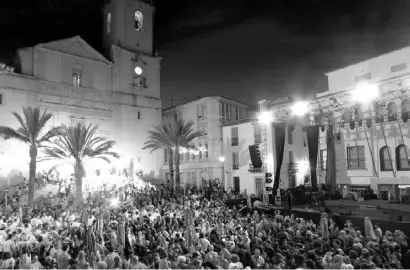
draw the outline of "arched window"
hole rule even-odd
[[[106,24],[106,28],[107,34],[111,33],[112,28],[111,30],[112,17],[111,13],[108,13],[107,15]]]
[[[401,111],[402,113],[406,112],[410,112],[410,100],[408,99],[404,99],[403,101],[402,99],[401,106]]]
[[[376,123],[384,122],[383,121],[383,109],[378,102],[375,102],[373,107],[375,114]]]
[[[408,156],[410,153],[409,148],[403,144],[400,145],[396,147],[396,158],[397,170],[401,171],[405,171],[410,170],[410,159],[409,161]]]
[[[134,21],[134,26],[135,30],[140,31],[143,27],[143,15],[141,11],[135,11],[134,17],[135,23]]]
[[[390,159],[391,157],[391,152],[389,147],[385,146],[380,149],[380,170],[383,171],[392,171],[392,164]]]
[[[397,119],[397,114],[398,112],[396,103],[392,101],[393,102],[389,102],[387,107],[388,119],[389,121],[393,121]]]

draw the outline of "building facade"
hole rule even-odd
[[[334,123],[336,162],[336,183],[341,189],[345,188],[353,192],[358,192],[370,186],[380,198],[387,199],[389,193],[392,198],[398,199],[406,187],[410,187],[410,175],[409,152],[410,136],[408,118],[410,110],[410,46],[345,68],[327,73],[329,90],[317,95],[317,102],[324,107],[332,107]],[[320,133],[320,142],[318,174],[321,182],[325,183],[327,151],[326,135],[328,130]],[[377,87],[379,95],[372,101],[370,87]],[[364,96],[364,103],[353,102],[352,98],[358,94]]]
[[[194,145],[203,150],[196,153],[184,153],[180,155],[180,183],[176,183],[177,186],[191,185],[196,186],[202,186],[203,180],[218,179],[222,185],[225,180],[224,161],[220,158],[223,157],[224,143],[222,135],[222,125],[248,117],[247,116],[247,105],[237,101],[227,98],[214,96],[216,97],[205,97],[183,104],[163,110],[163,117],[179,119],[194,123],[194,128],[199,131],[202,131],[204,135],[193,142]],[[164,179],[170,179],[168,164],[168,155],[164,151],[162,171]]]
[[[122,157],[111,165],[103,164],[98,167],[101,171],[112,170],[113,165],[117,170],[132,167],[134,171],[152,178],[158,177],[161,165],[159,152],[151,154],[149,150],[141,150],[148,137],[148,130],[161,121],[160,78],[160,58],[155,54],[153,46],[153,23],[154,7],[146,1],[126,0],[115,0],[108,3],[104,9],[104,39],[105,56],[98,52],[79,36],[55,41],[17,50],[13,73],[10,69],[0,72],[0,126],[18,127],[17,121],[11,113],[15,111],[20,113],[23,106],[39,107],[53,113],[53,118],[48,122],[49,127],[64,124],[68,125],[80,121],[99,125],[99,135],[116,141],[115,151]],[[28,148],[18,142],[0,140],[0,174],[3,180],[12,178],[16,174],[27,176]],[[95,165],[86,167],[94,170]],[[43,163],[39,163],[40,171]]]
[[[265,172],[271,173],[273,180],[278,166],[276,156],[277,151],[275,141],[274,118],[272,123],[266,124],[257,122],[257,116],[230,123],[224,125],[223,132],[226,179],[226,189],[230,188],[243,193],[245,189],[248,194],[262,195],[265,184]],[[304,183],[305,177],[310,177],[308,158],[308,152],[306,134],[300,123],[286,123],[285,138],[283,156],[283,161],[280,170],[280,188],[285,189],[295,187]],[[293,102],[288,99],[282,99],[267,108],[276,118],[280,118],[280,114],[283,108],[292,106]],[[263,167],[255,168],[251,159],[252,151],[249,146],[255,147],[258,157],[262,163],[265,163],[266,171],[263,171]],[[291,173],[288,170],[290,163],[297,164],[299,172]],[[266,145],[266,156],[263,158],[264,145]],[[265,128],[266,135],[262,135]]]

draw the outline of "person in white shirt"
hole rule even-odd
[[[202,251],[207,252],[208,250],[208,246],[210,245],[210,241],[205,238],[203,233],[200,233],[199,237],[199,241],[201,245],[201,249]]]

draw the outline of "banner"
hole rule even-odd
[[[335,194],[337,190],[336,183],[336,162],[335,149],[334,130],[333,125],[329,125],[326,133],[327,133],[326,137],[327,151],[326,173],[326,183],[330,190],[330,194]]]
[[[274,129],[275,146],[276,154],[276,168],[274,182],[274,189],[279,189],[280,177],[281,168],[283,161],[284,148],[286,129],[286,123],[276,123],[273,125]]]
[[[319,126],[307,126],[306,129],[307,140],[309,155],[310,172],[311,176],[311,182],[313,190],[316,191],[317,189],[317,163],[319,140],[318,142],[319,136]]]

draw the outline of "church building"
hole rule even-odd
[[[103,9],[104,22],[103,41],[104,52],[98,52],[79,36],[58,40],[29,47],[17,49],[13,67],[0,66],[0,126],[20,127],[12,112],[22,113],[22,107],[30,106],[39,107],[52,113],[54,117],[48,122],[49,127],[80,122],[91,123],[99,126],[99,135],[117,141],[114,150],[122,157],[110,165],[102,163],[88,168],[94,171],[109,170],[120,171],[126,169],[152,179],[158,177],[159,169],[162,164],[160,153],[150,153],[150,150],[142,150],[143,144],[148,138],[148,132],[155,125],[159,124],[161,120],[160,81],[160,65],[161,61],[154,49],[154,7],[150,1],[136,0],[111,0]],[[19,142],[10,140],[6,141],[0,139],[0,185],[18,175],[27,177],[28,173],[29,151],[27,146]],[[48,170],[39,162],[39,170]]]

